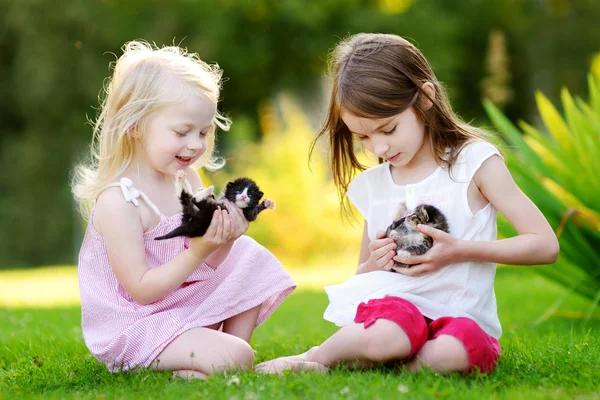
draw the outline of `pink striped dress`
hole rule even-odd
[[[82,312],[82,329],[85,342],[92,354],[113,372],[148,366],[169,343],[187,330],[217,323],[262,304],[256,326],[263,322],[296,287],[294,282],[273,254],[249,237],[243,236],[236,240],[227,258],[214,270],[204,263],[177,289],[155,303],[144,305],[134,301],[118,282],[111,268],[103,238],[94,228],[92,212],[79,255],[78,272]],[[181,215],[167,216],[162,215],[157,226],[143,234],[147,261],[150,268],[159,266],[167,262],[189,247],[189,238],[179,237],[155,242],[155,237],[165,234],[180,225]]]

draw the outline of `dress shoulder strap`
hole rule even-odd
[[[139,204],[138,198],[142,198],[155,213],[159,216],[162,216],[159,210],[145,194],[137,189],[133,186],[133,182],[127,177],[122,177],[119,182],[112,183],[108,186],[115,187],[120,187],[124,197],[125,201],[132,203],[136,208]]]

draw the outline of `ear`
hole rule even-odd
[[[428,222],[429,220],[428,214],[425,208],[426,207],[420,207],[418,211],[418,215],[421,220],[425,222]]]
[[[403,218],[407,210],[405,202],[400,202],[395,213],[394,221],[398,221]]]
[[[436,91],[433,83],[429,82],[425,82],[421,88],[422,92],[420,93],[419,100],[422,110],[429,110],[433,106],[433,102],[429,99],[436,100]]]
[[[129,128],[128,133],[133,139],[138,140],[142,138],[142,133],[137,124],[136,124]]]

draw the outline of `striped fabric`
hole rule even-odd
[[[119,284],[111,268],[103,238],[89,222],[79,255],[78,271],[82,311],[82,327],[85,343],[93,355],[113,372],[148,366],[171,341],[189,329],[210,325],[221,321],[262,304],[256,326],[263,322],[296,287],[293,281],[276,258],[267,250],[249,237],[243,236],[236,240],[226,260],[215,270],[203,264],[177,289],[155,303],[144,305],[135,302]],[[165,234],[180,224],[181,214],[169,217],[162,215],[159,224],[153,229],[144,233],[144,238],[147,262],[150,268],[156,267],[172,259],[189,246],[189,238],[178,237],[155,242],[155,237]]]

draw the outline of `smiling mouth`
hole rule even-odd
[[[183,162],[187,162],[191,160],[193,158],[191,157],[186,157],[176,156],[177,159],[183,161]]]

